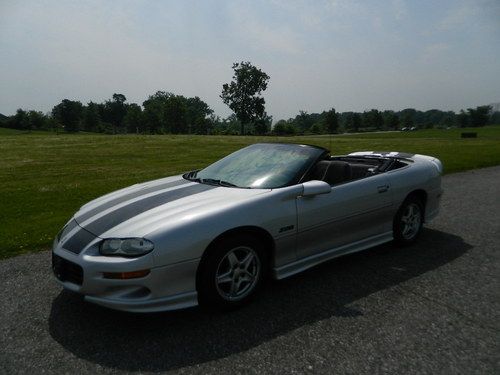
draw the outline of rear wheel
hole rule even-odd
[[[393,224],[393,232],[395,241],[399,244],[404,245],[411,244],[417,239],[421,232],[424,218],[424,208],[422,203],[417,197],[409,197],[402,204],[395,216]]]
[[[237,307],[247,303],[254,297],[263,280],[267,266],[264,250],[261,241],[249,235],[239,235],[230,237],[221,241],[213,247],[201,263],[197,283],[199,298],[200,303],[223,309]]]

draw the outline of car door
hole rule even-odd
[[[308,197],[297,197],[297,258],[302,258],[313,255],[374,236],[392,230],[392,200],[389,180],[385,174],[379,174],[373,176],[333,186],[330,193]]]

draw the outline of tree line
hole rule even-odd
[[[237,135],[241,134],[262,135],[328,134],[350,132],[364,132],[388,130],[440,128],[457,127],[479,127],[489,124],[500,124],[500,112],[490,113],[491,106],[481,106],[458,112],[436,110],[422,111],[411,108],[398,111],[372,109],[364,112],[337,112],[333,109],[319,113],[308,113],[302,110],[294,117],[287,120],[281,119],[272,126],[272,117],[266,114],[251,120],[247,120],[243,129],[244,124],[235,113],[224,119],[214,115],[212,108],[198,97],[189,98],[162,91],[158,91],[143,102],[142,107],[135,103],[127,103],[126,98],[123,94],[113,94],[112,98],[102,103],[89,102],[86,106],[78,101],[64,99],[49,112],[45,114],[39,111],[18,109],[15,115],[8,117],[4,116],[0,118],[0,126],[27,131],[34,130],[44,130],[74,132],[80,131],[113,134],[137,133],[144,134],[218,134]]]
[[[126,97],[122,94],[113,93],[112,98],[102,103],[89,102],[86,106],[79,101],[64,99],[47,114],[38,111],[18,109],[15,115],[3,120],[3,126],[23,130],[50,130],[72,132],[82,131],[115,134],[136,133],[159,134],[179,134],[183,133],[206,134],[210,131],[213,112],[207,104],[198,97],[189,98],[162,91],[158,91],[143,102],[142,107],[135,103],[127,103]]]
[[[265,101],[261,93],[266,90],[270,77],[260,69],[247,62],[233,64],[234,74],[230,83],[223,85],[220,97],[234,113],[226,118],[217,117],[208,104],[198,97],[187,97],[164,91],[158,91],[146,99],[141,106],[135,103],[128,103],[125,95],[116,93],[109,99],[101,103],[90,102],[85,105],[76,100],[64,99],[48,113],[32,110],[18,109],[15,115],[7,117],[0,114],[0,126],[27,131],[34,130],[47,130],[71,132],[81,131],[114,134],[138,133],[145,134],[221,134],[240,135],[249,134],[260,135],[327,134],[349,132],[412,129],[439,127],[477,127],[500,122],[500,112],[491,113],[491,106],[480,106],[458,112],[437,110],[421,111],[411,108],[398,111],[372,109],[364,112],[337,112],[334,108],[320,113],[308,113],[302,110],[293,118],[279,120],[272,126],[273,119],[265,112]]]
[[[298,134],[325,134],[351,132],[363,132],[389,130],[410,130],[434,128],[465,127],[480,127],[489,124],[500,124],[500,112],[491,113],[492,106],[477,106],[479,107],[461,110],[458,114],[452,111],[443,111],[435,109],[424,111],[409,108],[399,111],[386,110],[382,111],[375,109],[362,112],[346,112],[338,113],[334,108],[320,113],[308,113],[302,110],[294,117],[287,120],[280,120],[273,126],[273,133],[285,135]]]

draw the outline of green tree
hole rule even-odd
[[[302,133],[306,131],[308,131],[315,121],[313,116],[309,115],[306,111],[300,110],[298,115],[295,117],[294,122],[295,126],[298,131]]]
[[[410,128],[414,126],[415,124],[415,119],[417,112],[414,108],[408,108],[403,110],[400,113],[401,125],[402,123],[403,127]]]
[[[262,118],[258,119],[254,122],[254,130],[255,134],[260,135],[264,135],[268,133],[270,131],[272,122],[272,116],[270,116],[264,115]]]
[[[486,125],[489,119],[489,114],[492,108],[491,106],[479,106],[474,109],[471,108],[467,109],[469,116],[471,125],[474,127],[481,127]]]
[[[384,127],[387,129],[394,130],[398,130],[399,128],[399,119],[397,115],[396,115],[394,111],[393,111],[388,110],[383,112],[383,119]]]
[[[67,132],[76,132],[79,130],[81,119],[82,121],[83,108],[82,104],[78,101],[72,101],[67,99],[63,99],[61,103],[55,106],[52,110],[52,114],[55,119],[62,125]]]
[[[149,96],[147,100],[143,102],[144,111],[143,112],[143,119],[145,127],[149,133],[153,134],[162,132],[167,126],[165,122],[164,115],[164,104],[168,97],[173,94],[166,92],[162,91],[158,91],[154,94]]]
[[[232,114],[222,121],[222,134],[233,135],[234,135],[238,134],[241,127],[241,123],[240,122],[237,118],[235,114]]]
[[[249,62],[242,62],[240,63],[234,63],[232,67],[234,71],[233,80],[228,84],[224,84],[220,97],[223,101],[236,115],[241,124],[241,134],[245,135],[245,125],[265,117],[265,100],[261,95],[262,91],[266,90],[268,82],[270,78],[266,73],[254,66]]]
[[[125,95],[116,93],[112,95],[112,99],[105,102],[102,108],[102,117],[105,122],[110,123],[113,127],[113,133],[125,131],[123,124],[123,120],[127,112],[127,108],[126,99]]]
[[[47,130],[51,130],[54,131],[59,132],[61,125],[53,116],[46,115],[46,126]]]
[[[383,119],[381,112],[376,109],[372,109],[372,110],[363,113],[363,121],[366,127],[373,127],[378,130],[382,130],[384,122]]]
[[[187,107],[185,98],[180,96],[172,95],[164,104],[164,119],[168,125],[169,131],[174,134],[187,133]]]
[[[383,116],[381,112],[375,109],[371,111],[373,114],[374,124],[377,130],[383,130],[384,122]]]
[[[273,133],[277,135],[282,135],[286,134],[287,123],[286,120],[279,120],[273,127]]]
[[[296,127],[294,126],[293,121],[279,120],[274,126],[272,132],[276,135],[280,136],[287,135],[294,135],[297,131]]]
[[[354,113],[352,116],[352,128],[354,132],[358,132],[360,128],[362,123],[362,119],[360,114],[358,113]]]
[[[490,116],[489,124],[500,124],[500,112],[498,111],[494,111]]]
[[[329,134],[336,133],[338,129],[339,126],[338,115],[333,107],[330,111],[326,112],[325,117],[324,124],[325,122],[325,128]]]
[[[4,115],[0,113],[0,127],[8,127],[7,122],[8,124],[9,117]]]
[[[16,114],[9,119],[7,121],[8,127],[15,129],[24,130],[28,130],[29,132],[31,125],[28,116],[28,114],[25,110],[21,109],[17,109]]]
[[[27,114],[29,125],[29,129],[42,130],[47,128],[46,121],[47,123],[47,118],[44,114],[43,112],[32,110],[30,110]]]
[[[187,131],[188,133],[203,134],[207,134],[212,126],[212,121],[210,120],[210,116],[213,115],[213,111],[208,104],[196,96],[195,98],[186,98],[186,111]]]
[[[127,110],[126,114],[123,119],[123,123],[125,128],[128,133],[139,133],[144,131],[143,117],[143,113],[141,107],[134,103],[127,105]]]
[[[320,123],[321,122],[316,122],[310,127],[309,131],[314,134],[320,134],[324,132],[324,130]]]
[[[459,114],[457,116],[457,122],[459,126],[459,127],[464,128],[469,126],[469,116],[465,111],[461,110]]]
[[[145,127],[152,132],[175,133],[190,133],[207,134],[210,130],[212,123],[210,117],[214,111],[203,101],[198,97],[190,98],[163,91],[159,91],[152,95],[143,103],[144,109],[143,115]]]
[[[99,113],[99,105],[91,101],[87,105],[84,109],[83,122],[83,130],[91,132],[95,132],[99,131],[100,124],[101,120]]]

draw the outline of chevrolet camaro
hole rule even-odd
[[[429,156],[397,152],[358,152],[341,156],[331,156],[328,150],[316,146],[296,144],[260,143],[243,148],[200,170],[135,185],[108,194],[83,205],[57,235],[53,243],[52,268],[58,282],[65,288],[83,295],[85,300],[110,308],[134,312],[149,312],[171,310],[203,304],[224,308],[240,306],[252,299],[267,276],[282,279],[336,257],[366,249],[390,241],[403,245],[413,243],[421,232],[423,223],[435,217],[440,209],[442,163],[438,159]]]

